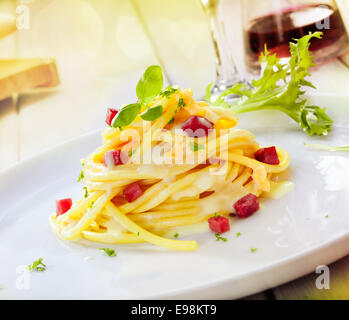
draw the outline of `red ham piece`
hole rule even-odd
[[[67,199],[63,199],[59,200],[56,201],[56,215],[58,216],[63,214],[70,210],[70,209],[72,206],[72,199],[68,198]]]
[[[240,217],[241,218],[246,218],[250,216],[254,213],[259,209],[259,202],[258,198],[254,195],[250,193],[245,196],[239,200],[234,204],[234,208],[236,212],[236,215]]]
[[[273,165],[277,165],[280,163],[279,159],[275,146],[271,146],[273,147],[262,148],[256,151],[255,154],[255,159],[259,161],[264,163]]]
[[[199,116],[192,116],[186,120],[181,127],[182,130],[190,137],[200,137],[207,136],[210,129],[213,129],[213,125],[210,121],[203,117]]]
[[[230,226],[228,218],[220,216],[216,216],[218,217],[212,217],[208,219],[209,226],[212,231],[216,233],[220,233],[220,234],[230,230]]]
[[[106,120],[105,121],[107,125],[111,126],[113,120],[116,115],[117,115],[118,111],[118,110],[112,108],[108,108],[106,116]]]

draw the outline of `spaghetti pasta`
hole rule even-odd
[[[274,175],[284,171],[289,163],[289,154],[281,148],[276,148],[280,163],[275,165],[257,161],[253,154],[260,148],[253,135],[248,131],[234,128],[238,122],[234,112],[226,108],[212,107],[203,102],[198,102],[193,99],[191,90],[175,88],[167,95],[161,94],[148,103],[147,107],[161,106],[162,111],[158,118],[152,121],[142,120],[142,113],[137,115],[131,123],[122,128],[106,128],[103,134],[103,145],[83,161],[83,183],[88,193],[87,197],[77,202],[64,214],[50,216],[50,225],[59,237],[70,240],[83,238],[92,241],[106,243],[133,243],[146,242],[171,249],[192,251],[198,247],[196,241],[184,241],[163,237],[179,227],[205,222],[216,213],[227,218],[234,210],[234,203],[248,194],[258,196],[270,190],[270,181]],[[205,118],[213,127],[205,136],[189,136],[182,129],[184,122],[194,116]],[[111,167],[102,162],[107,153],[119,150],[127,159]],[[137,195],[136,199],[127,200],[127,191],[132,185]],[[135,132],[140,134],[134,139]],[[147,110],[142,105],[142,112]]]

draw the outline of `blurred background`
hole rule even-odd
[[[259,73],[258,56],[266,42],[270,51],[277,53],[279,57],[287,59],[287,45],[290,40],[316,30],[324,31],[323,42],[311,43],[318,66],[313,71],[311,81],[319,88],[313,94],[324,103],[328,97],[342,97],[348,101],[349,64],[348,43],[349,17],[349,0],[321,1],[305,0],[68,0],[0,0],[0,171],[18,161],[83,134],[99,129],[104,126],[105,113],[108,107],[119,107],[136,99],[135,88],[141,73],[151,64],[161,64],[168,84],[193,88],[196,99],[202,97],[208,83],[215,82],[217,88],[228,86],[238,81],[249,81]],[[283,298],[288,298],[281,287],[274,292]]]

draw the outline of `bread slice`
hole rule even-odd
[[[4,13],[0,13],[0,38],[2,38],[8,35],[17,30],[16,25],[16,21],[15,17],[9,14]]]
[[[15,93],[20,93],[26,90],[38,87],[52,87],[57,86],[60,82],[55,60],[46,58],[36,58],[34,59],[0,59],[0,100],[9,97]]]

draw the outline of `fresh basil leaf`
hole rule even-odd
[[[112,122],[112,127],[117,128],[121,128],[126,126],[133,122],[133,121],[137,116],[139,113],[141,109],[141,105],[138,103],[133,103],[135,104],[130,104],[123,107],[114,118]]]
[[[137,96],[140,104],[146,104],[153,100],[161,91],[163,87],[163,79],[162,70],[160,66],[153,65],[147,68],[138,82],[136,89]]]
[[[148,121],[152,121],[158,118],[162,115],[163,109],[164,108],[160,105],[153,107],[146,110],[141,116],[142,119]]]

